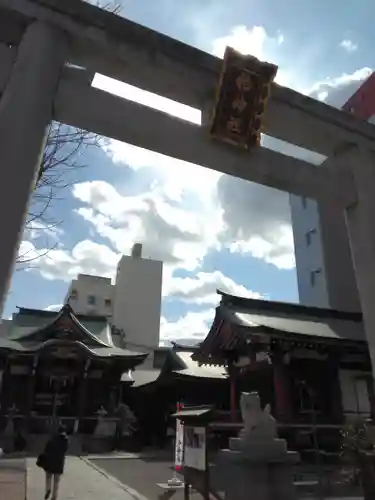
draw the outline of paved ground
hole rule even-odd
[[[105,474],[100,472],[87,461],[78,457],[68,457],[66,464],[66,469],[61,482],[59,500],[147,500],[130,488],[120,483],[114,478],[110,478]],[[27,500],[42,500],[44,497],[44,473],[35,465],[35,459],[28,459],[27,464],[28,471],[27,486]],[[1,499],[12,500],[14,498],[1,495]]]
[[[111,476],[128,485],[133,489],[138,491],[149,500],[166,500],[168,497],[168,492],[158,487],[158,483],[164,483],[173,476],[172,457],[168,462],[164,457],[161,459],[154,456],[137,458],[129,457],[113,459],[111,458],[101,459],[94,458],[90,460],[94,465],[107,473]],[[171,498],[171,500],[183,500],[183,490],[178,490]],[[202,496],[192,489],[190,496],[191,500],[202,500]],[[363,500],[362,497],[351,497],[347,498],[335,498],[331,497],[326,500]],[[309,495],[308,500],[314,500],[314,496]],[[307,500],[306,496],[302,496],[300,500]],[[221,498],[225,496],[220,494]]]
[[[164,498],[168,496],[168,491],[164,490],[157,485],[160,483],[165,483],[173,477],[172,459],[166,462],[165,457],[159,458],[150,456],[136,459],[132,458],[116,459],[109,458],[105,459],[96,459],[90,460],[95,466],[105,471],[111,476],[128,485],[149,500],[160,500],[164,493]],[[171,500],[183,500],[183,490],[179,489],[171,498]],[[190,496],[191,500],[202,500],[202,496],[197,493],[192,491]]]
[[[183,490],[178,490],[170,497],[171,492],[159,487],[157,483],[165,483],[173,477],[172,461],[165,456],[156,456],[151,454],[144,456],[139,456],[128,454],[119,454],[114,457],[110,455],[105,458],[92,457],[88,458],[68,457],[65,473],[61,483],[59,500],[170,500],[183,500]],[[27,500],[41,500],[44,496],[44,473],[36,467],[35,458],[28,458],[27,463],[28,474],[27,485]],[[15,476],[7,476],[11,479],[7,484],[11,489],[6,490],[0,482],[0,498],[5,500],[24,500],[22,493],[22,487],[17,490],[15,489],[20,483]],[[202,500],[202,496],[196,492],[191,491],[190,500]],[[349,500],[362,500],[352,498]],[[18,480],[22,477],[18,475]]]
[[[24,460],[14,460],[0,459],[0,497],[5,500],[25,500],[26,484],[26,473]]]

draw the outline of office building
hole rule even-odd
[[[128,349],[139,350],[143,352],[151,352],[159,346],[163,264],[162,262],[142,257],[142,244],[135,244],[130,256],[123,255],[118,264],[114,284],[110,278],[80,274],[71,282],[64,303],[69,303],[77,315],[89,315],[104,316],[108,318],[112,325],[122,333],[124,341]]]
[[[346,227],[344,213],[332,203],[317,203],[313,200],[290,195],[291,216],[293,228],[299,296],[300,303],[308,306],[327,307],[347,311],[360,311],[360,304]],[[375,113],[375,73],[373,73],[350,98],[342,107],[346,111],[355,114],[358,119],[371,121]]]

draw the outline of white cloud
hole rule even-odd
[[[63,304],[53,304],[44,308],[44,310],[49,311],[56,311],[56,312],[60,311],[63,306]]]
[[[244,25],[234,26],[229,35],[213,40],[212,47],[212,53],[219,57],[223,57],[226,47],[230,46],[242,54],[251,55],[262,61],[268,61],[277,64],[280,47],[284,41],[284,37],[282,33],[277,33],[276,36],[270,36],[263,26],[255,26],[250,28]],[[275,81],[282,85],[290,84],[293,80],[290,73],[279,67]]]
[[[170,202],[162,189],[155,188],[136,196],[121,196],[113,186],[101,181],[95,181],[76,184],[73,188],[73,194],[76,199],[81,201],[84,205],[77,210],[78,214],[93,225],[98,234],[109,241],[116,251],[122,253],[127,253],[135,242],[143,242],[145,255],[162,261],[172,268],[183,268],[193,271],[201,263],[209,248],[218,248],[217,236],[222,229],[221,210],[208,207],[203,204],[195,210],[187,210]]]
[[[340,47],[350,53],[354,52],[358,49],[358,45],[356,43],[349,39],[345,39],[340,42]]]
[[[251,236],[246,240],[239,240],[231,244],[229,247],[232,252],[250,253],[254,257],[263,260],[268,263],[275,265],[278,269],[291,269],[295,267],[295,262],[293,238],[293,231],[290,225],[284,224],[286,225],[280,225],[272,234],[268,232],[263,236]]]
[[[147,168],[158,172],[159,182],[163,183],[163,188],[170,198],[177,200],[187,191],[198,196],[207,196],[207,190],[214,190],[218,179],[221,174],[214,171],[169,157],[125,143],[110,139],[102,144],[103,148],[116,164],[128,166],[135,170]],[[201,124],[201,111],[172,100],[115,80],[103,75],[97,74],[94,79],[93,86],[124,98],[161,111],[193,123]],[[198,174],[202,182],[195,182]]]
[[[172,200],[179,201],[185,195],[190,195],[199,197],[202,201],[209,200],[214,192],[218,181],[222,174],[218,172],[196,165],[178,160],[173,158],[121,142],[112,140],[104,148],[106,152],[112,159],[115,164],[128,166],[135,170],[146,168],[151,170],[150,174],[157,178],[156,184],[160,185],[166,195]]]
[[[250,54],[261,60],[265,60],[274,47],[282,44],[284,40],[283,35],[279,33],[276,37],[269,36],[263,26],[256,26],[249,28],[244,25],[240,25],[233,28],[229,35],[214,40],[212,46],[212,53],[218,57],[223,57],[226,47],[229,46],[242,53],[243,54]]]
[[[176,298],[188,303],[216,305],[219,301],[219,297],[215,290],[219,289],[233,295],[262,299],[262,294],[247,289],[244,285],[238,284],[218,270],[211,273],[203,272],[198,272],[194,278],[187,277],[183,278],[179,277],[174,277],[167,281],[163,289],[163,294],[171,298]]]
[[[108,246],[99,244],[89,240],[83,240],[74,246],[72,250],[40,248],[36,248],[33,243],[26,241],[21,242],[20,252],[28,259],[36,259],[31,262],[29,270],[37,269],[43,277],[49,280],[53,280],[57,279],[68,282],[80,273],[111,277],[114,276],[117,263],[119,259],[119,255],[111,250]]]
[[[54,241],[59,241],[64,232],[60,225],[56,225],[52,224],[48,225],[36,220],[28,225],[25,231],[25,237],[30,240],[36,240],[42,237],[47,237]]]
[[[220,179],[218,186],[218,196],[219,202],[224,211],[223,217],[226,229],[220,236],[220,241],[233,252],[238,252],[251,255],[256,258],[261,259],[282,269],[291,269],[295,265],[293,238],[290,219],[290,212],[289,199],[286,193],[231,177],[227,176]]]
[[[18,250],[17,266],[20,270],[29,267],[35,267],[38,263],[40,258],[45,255],[48,251],[50,249],[59,247],[62,236],[63,238],[64,232],[60,226],[54,225],[46,225],[39,221],[34,221],[25,228],[22,241]]]
[[[213,321],[215,312],[213,308],[198,312],[189,312],[185,315],[180,317],[176,320],[169,321],[164,317],[161,318],[161,340],[165,342],[171,340],[191,339],[192,343],[197,342],[205,338]]]
[[[335,77],[328,77],[321,81],[316,82],[309,90],[309,95],[314,98],[324,101],[335,107],[342,107],[345,103],[354,93],[360,86],[371,74],[373,70],[368,67],[363,67],[351,73],[344,73]]]

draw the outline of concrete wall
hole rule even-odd
[[[12,325],[12,320],[2,319],[0,319],[0,339],[1,337],[5,337],[9,334],[11,323]]]
[[[113,303],[114,287],[111,282],[111,279],[103,277],[79,274],[77,278],[71,282],[65,301],[70,303],[75,313],[80,314],[91,314],[112,317]]]
[[[145,348],[153,349],[159,346],[163,266],[163,262],[132,256],[122,256],[118,265],[115,288],[112,320],[115,326],[124,330],[125,334],[125,341],[134,350],[145,351]]]
[[[291,195],[290,198],[291,216],[293,228],[294,242],[296,263],[299,297],[300,302],[305,305],[321,307],[327,307],[329,303],[324,263],[323,258],[318,210],[317,203],[313,200]]]
[[[317,203],[312,200],[303,201],[301,197],[291,195],[290,200],[292,224],[293,228],[299,297],[302,304],[320,307],[330,307],[334,309],[346,311],[360,311],[360,305],[344,214],[337,206],[331,203]],[[318,270],[314,278],[311,274]]]
[[[357,286],[344,214],[340,208],[331,203],[324,203],[320,202],[318,205],[318,217],[320,225],[321,243],[325,272],[325,278],[328,297],[328,303],[331,308],[338,310],[359,312],[361,309]]]

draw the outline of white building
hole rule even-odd
[[[76,314],[84,314],[108,316],[112,324],[124,334],[124,341],[128,349],[151,353],[159,346],[162,291],[163,262],[154,260],[142,258],[142,244],[134,244],[131,256],[123,255],[118,263],[116,276],[114,284],[107,278],[81,274],[71,282],[64,302],[69,302]]]
[[[337,310],[360,311],[360,303],[347,232],[344,214],[330,203],[318,204],[314,201],[291,195],[290,200],[294,240],[299,295],[299,299],[302,304],[320,307],[330,307]],[[375,71],[347,101],[342,108],[346,111],[355,114],[358,119],[375,123]]]
[[[76,279],[72,280],[65,298],[64,303],[69,302],[77,314],[105,316],[111,317],[113,308],[113,297],[115,288],[110,278],[89,275],[83,274],[79,274]]]
[[[326,307],[344,311],[360,311],[360,304],[346,226],[344,214],[339,208],[330,203],[317,203],[313,200],[290,195],[291,217],[293,228],[299,298],[300,304],[318,307]]]
[[[291,216],[293,229],[295,254],[297,274],[299,298],[300,302],[304,305],[320,307],[329,307],[329,302],[325,269],[324,264],[319,215],[317,203],[313,200],[292,195],[290,197]]]

